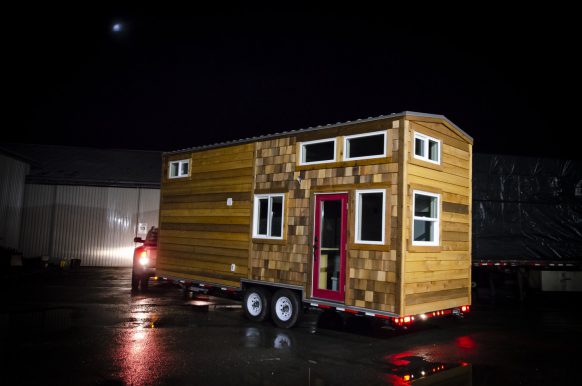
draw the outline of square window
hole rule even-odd
[[[187,177],[189,174],[189,167],[190,161],[188,158],[187,160],[183,160],[171,161],[169,165],[169,178],[174,178]]]
[[[332,162],[336,160],[336,139],[325,139],[314,141],[304,142],[300,144],[300,165],[319,163]]]
[[[273,195],[255,195],[254,207],[253,236],[255,238],[259,238],[282,239],[283,235],[284,215],[284,194],[275,194]]]
[[[344,137],[344,160],[375,158],[386,157],[386,139],[387,131],[381,131],[379,132],[375,132],[348,136]]]
[[[437,164],[440,164],[440,149],[441,141],[435,138],[429,137],[423,134],[418,133],[414,132],[414,158],[420,159],[426,161]]]
[[[439,207],[440,195],[434,193],[415,191],[413,193],[413,216],[412,239],[412,245],[421,245],[434,246],[439,245],[439,224],[440,212]]]
[[[384,244],[385,226],[385,210],[386,206],[385,199],[385,190],[358,190],[356,193],[356,222],[355,226],[356,232],[356,242],[367,244]]]

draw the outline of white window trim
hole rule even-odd
[[[377,131],[368,133],[351,135],[343,137],[343,160],[346,161],[368,159],[381,158],[386,157],[387,147],[387,130],[383,130],[381,131]],[[364,137],[371,136],[380,135],[381,133],[384,137],[383,146],[383,153],[379,155],[368,156],[358,157],[348,157],[348,141],[351,139]]]
[[[262,239],[271,239],[282,240],[284,235],[285,219],[285,199],[284,194],[258,194],[254,196],[253,221],[253,238]],[[270,236],[269,233],[271,232],[272,210],[272,197],[282,197],[282,211],[281,232],[281,237]],[[259,218],[259,205],[258,200],[268,198],[268,206],[267,229],[267,235],[258,234]]]
[[[412,213],[411,236],[412,246],[440,246],[440,220],[441,216],[440,199],[440,194],[418,190],[413,190],[412,199]],[[415,216],[415,195],[423,195],[437,198],[437,217],[435,218],[419,217]],[[434,223],[435,237],[434,241],[414,241],[414,220],[430,221]]]
[[[439,139],[432,137],[414,131],[413,148],[413,154],[414,158],[435,164],[440,164],[441,162],[442,143]],[[438,143],[437,161],[431,160],[429,157],[429,139]],[[423,148],[425,156],[420,156],[416,154],[416,140],[417,138],[424,141]]]
[[[314,164],[327,163],[336,162],[337,154],[337,138],[327,138],[325,139],[317,140],[302,142],[299,143],[300,148],[299,161],[299,165],[310,165]],[[314,144],[328,142],[332,142],[333,141],[334,145],[333,160],[318,161],[308,162],[303,162],[304,156],[304,146]]]
[[[362,244],[366,244],[383,245],[385,242],[386,211],[386,189],[368,189],[366,190],[356,190],[356,202],[355,225],[355,243]],[[360,237],[360,214],[361,195],[366,193],[382,193],[382,237],[381,241],[377,241],[361,240]]]
[[[190,159],[184,159],[180,160],[173,160],[169,162],[168,177],[170,179],[187,177],[190,175],[191,166],[190,168]],[[172,176],[172,165],[177,163],[178,165],[178,175],[174,176]],[[184,164],[185,163],[189,164],[188,165],[188,173],[186,174],[182,174],[182,164]]]

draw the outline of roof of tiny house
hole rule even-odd
[[[468,142],[473,143],[473,138],[443,115],[425,113],[408,111],[404,111],[399,113],[393,113],[389,115],[382,115],[375,117],[369,117],[365,119],[358,119],[353,121],[339,122],[333,124],[319,125],[315,127],[285,131],[277,133],[234,140],[182,149],[163,153],[165,155],[176,154],[191,151],[197,151],[247,143],[257,141],[267,140],[277,138],[303,133],[356,124],[391,118],[397,118],[409,116],[442,120],[451,130],[455,131],[460,135],[466,138]]]

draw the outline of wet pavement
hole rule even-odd
[[[309,311],[298,326],[290,330],[277,329],[271,322],[255,323],[245,320],[239,301],[200,294],[184,297],[180,289],[167,283],[155,283],[147,293],[130,294],[130,269],[82,268],[74,271],[4,277],[1,284],[0,351],[3,384],[46,385],[351,385],[429,384],[448,385],[540,385],[575,383],[582,330],[580,295],[539,295],[524,306],[509,303],[473,305],[470,317],[463,319],[430,320],[405,331],[394,331],[376,319]]]

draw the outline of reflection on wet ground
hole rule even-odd
[[[181,290],[171,285],[156,282],[148,293],[131,294],[129,290],[129,270],[81,270],[67,277],[35,279],[36,289],[26,282],[4,286],[2,292],[4,308],[0,313],[0,338],[1,362],[11,377],[18,376],[24,384],[169,385],[187,384],[226,385],[331,385],[355,384],[433,385],[546,384],[547,379],[557,383],[568,378],[572,371],[565,363],[578,355],[576,343],[580,337],[579,311],[557,306],[551,302],[535,305],[535,309],[526,308],[482,306],[473,308],[473,314],[466,320],[436,320],[401,331],[396,331],[381,320],[319,311],[307,312],[298,327],[290,330],[277,329],[272,323],[252,323],[243,318],[240,302],[199,293],[182,296]]]

